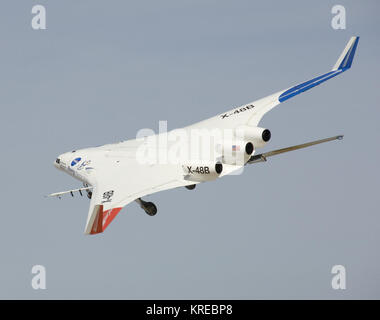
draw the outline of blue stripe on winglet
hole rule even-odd
[[[280,95],[279,99],[278,97],[279,102],[281,102],[285,101],[290,98],[308,90],[334,77],[347,69],[348,68],[346,68],[338,70],[329,72],[321,76],[314,78],[311,80],[304,82],[289,89]]]
[[[358,43],[360,37],[356,37],[354,41],[347,51],[347,52],[343,59],[338,68],[325,74],[312,79],[292,87],[281,94],[278,99],[280,103],[285,101],[288,99],[293,97],[314,87],[334,77],[350,68],[353,60]]]
[[[346,69],[350,68],[353,60],[358,43],[359,39],[359,37],[357,37],[352,46],[351,46],[343,60],[339,66],[338,69]]]

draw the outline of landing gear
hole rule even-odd
[[[90,189],[86,189],[87,196],[90,200],[92,197],[92,191]],[[87,183],[83,183],[84,188],[85,187],[89,187]],[[83,192],[79,191],[81,195],[83,194],[81,193]]]
[[[192,190],[195,189],[196,185],[197,184],[192,184],[194,185],[188,185],[184,187],[188,189],[188,190]]]
[[[135,200],[140,206],[149,216],[153,216],[156,215],[157,211],[157,208],[154,203],[145,201],[140,198],[139,198]]]

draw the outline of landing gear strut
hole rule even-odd
[[[90,200],[92,197],[92,191],[90,189],[86,189],[87,196]],[[85,187],[88,187],[88,184],[87,183],[83,183],[84,188]],[[79,189],[79,192],[82,196],[82,193]]]
[[[135,200],[140,206],[149,216],[153,216],[156,215],[157,211],[157,208],[154,203],[145,201],[140,198],[139,198]]]

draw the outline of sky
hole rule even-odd
[[[378,206],[379,178],[379,49],[378,1],[229,1],[88,1],[5,0],[2,4],[3,13],[0,23],[1,50],[0,95],[1,179],[2,207],[0,241],[0,299],[380,299],[380,219]],[[158,120],[167,120],[169,129],[180,128],[265,96],[329,71],[352,35],[361,36],[352,68],[348,72],[280,105],[264,116],[260,125],[271,130],[273,138],[262,151],[266,151],[344,133],[344,139],[273,157],[267,162],[249,166],[242,174],[199,185],[192,191],[180,188],[145,197],[157,205],[159,214],[149,218],[135,202],[125,207],[103,235],[89,236],[83,234],[89,203],[87,198],[48,199],[43,195],[79,187],[80,183],[52,166],[56,156],[67,151],[135,138],[140,128],[158,130]],[[346,30],[336,30],[331,27],[332,7],[336,4],[344,5],[346,12]],[[346,290],[334,290],[331,285],[333,265],[343,265],[346,271]],[[36,290],[31,286],[33,265],[43,265],[46,270],[46,290]],[[35,3],[46,7],[46,30],[34,30],[31,25]]]

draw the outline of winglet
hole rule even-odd
[[[359,37],[354,35],[348,42],[345,48],[331,71],[322,75],[294,86],[286,90],[280,92],[278,100],[281,103],[285,101],[322,83],[342,73],[347,70],[351,67],[352,62],[358,43]],[[267,108],[266,112],[269,110]]]
[[[91,224],[87,225],[86,228],[86,233],[89,234],[95,234],[103,232],[103,205],[95,205],[93,212]]]
[[[89,234],[93,235],[95,234],[102,233],[116,216],[120,211],[122,208],[120,207],[114,208],[104,211],[104,209],[103,205],[95,205],[92,210],[90,210],[89,218],[86,224],[85,230],[85,234]]]
[[[333,71],[339,70],[343,70],[343,71],[350,68],[355,54],[356,49],[358,44],[359,38],[358,36],[355,36],[351,37],[342,53],[337,61],[334,66],[332,70]]]

